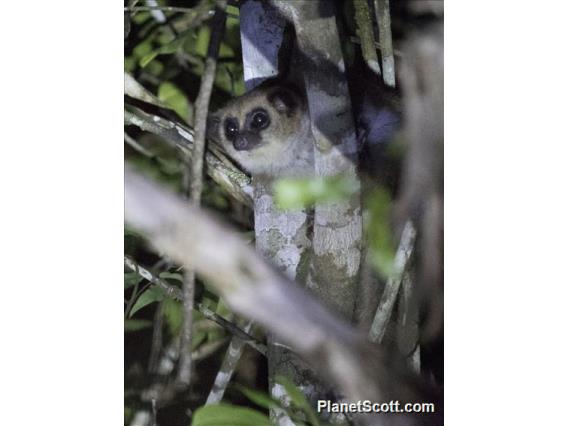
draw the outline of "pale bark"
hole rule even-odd
[[[381,343],[390,320],[395,303],[399,295],[399,290],[402,282],[405,269],[414,249],[414,243],[416,235],[416,231],[411,222],[407,222],[403,231],[400,244],[397,250],[394,261],[393,273],[388,279],[386,284],[369,333],[369,338],[372,342]]]
[[[287,275],[291,279],[295,279],[301,283],[306,279],[298,273],[298,268],[311,245],[307,235],[307,215],[305,211],[281,211],[276,207],[272,193],[272,181],[267,179],[254,178],[254,211],[256,247],[259,253]],[[241,33],[245,86],[247,90],[251,90],[268,78],[275,77],[279,71],[279,52],[282,45],[285,25],[284,19],[266,2],[254,0],[243,4],[240,11],[241,23]],[[281,375],[288,377],[299,387],[306,390],[312,383],[303,383],[309,369],[298,357],[280,344],[269,334],[269,350],[268,354],[269,374],[269,389],[272,396],[279,399],[284,406],[289,404],[286,395],[275,382],[275,377]],[[279,425],[291,425],[291,421],[284,411],[276,407],[271,410],[271,419]]]
[[[384,83],[388,86],[395,87],[396,80],[395,77],[395,69],[394,52],[392,40],[391,26],[390,9],[389,0],[374,0],[376,18],[379,30],[379,40],[381,51],[383,78]]]
[[[314,138],[315,176],[326,177],[341,175],[358,183],[357,173],[358,150],[342,51],[332,2],[304,0],[291,2],[275,1],[275,5],[294,23],[298,43],[304,65],[303,71],[311,122],[311,128]],[[354,319],[357,280],[361,258],[362,221],[359,190],[355,192],[349,199],[317,204],[315,208],[312,245],[313,251],[307,285],[325,304],[349,320]]]
[[[206,404],[213,404],[221,402],[227,387],[237,366],[238,362],[241,357],[245,342],[241,339],[237,337],[233,337],[226,352],[222,363],[217,374],[212,388],[206,400]],[[250,320],[244,327],[244,331],[249,332],[251,331],[253,324]]]
[[[361,44],[363,57],[369,68],[378,75],[381,75],[381,71],[375,47],[375,42],[372,21],[367,0],[353,0],[355,11],[355,16],[357,24],[357,31]]]

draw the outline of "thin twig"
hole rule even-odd
[[[160,405],[163,405],[174,399],[177,394],[177,389],[174,382],[168,381],[168,378],[174,370],[179,354],[179,336],[174,338],[164,350],[157,364],[156,375],[154,382],[141,392],[141,400],[147,402],[151,402],[152,406],[152,411]],[[147,426],[150,420],[149,416],[150,412],[146,409],[142,409],[135,415],[144,418],[141,413],[148,412],[148,417],[145,423],[137,423],[137,426]],[[131,423],[131,426],[135,423]]]
[[[349,40],[351,43],[360,45],[361,41],[359,37],[355,36],[351,36],[350,35]],[[401,50],[395,49],[393,49],[394,55],[400,58],[404,58],[404,54]],[[380,41],[375,41],[375,47],[380,50],[381,50],[381,45]]]
[[[154,154],[145,148],[141,145],[133,138],[125,132],[124,133],[124,139],[129,146],[130,146],[136,151],[145,156],[149,158],[153,158]]]
[[[124,11],[136,12],[147,11],[149,12],[159,10],[157,11],[170,12],[177,12],[194,14],[197,13],[194,8],[181,7],[165,6],[135,6],[133,7],[124,7]],[[209,12],[212,16],[213,11]]]
[[[154,398],[151,400],[152,412],[152,426],[157,426],[157,411],[156,402],[156,398]]]
[[[147,280],[153,284],[156,285],[162,289],[168,297],[178,300],[182,300],[182,294],[180,289],[170,284],[151,273],[150,271],[137,263],[131,258],[128,256],[124,256],[124,264],[131,270]]]
[[[131,10],[137,5],[137,4],[139,0],[129,0],[128,3],[129,4],[125,7],[125,11],[129,11],[131,12],[130,15],[131,17],[134,16],[135,12]]]
[[[159,8],[156,0],[146,0],[146,5],[150,8],[149,11],[152,16],[158,23],[163,24],[167,21],[166,15],[165,15],[164,11]]]
[[[211,22],[211,37],[199,92],[195,104],[195,118],[194,143],[191,161],[191,167],[187,172],[185,176],[184,187],[191,189],[190,195],[193,203],[198,206],[200,206],[203,182],[203,163],[206,144],[206,130],[210,99],[212,92],[217,66],[217,58],[225,27],[225,16],[224,11],[226,7],[226,1],[217,1],[217,7],[215,15]]]
[[[412,223],[408,220],[403,230],[400,243],[395,256],[394,263],[394,271],[387,281],[386,285],[369,332],[369,339],[373,342],[380,343],[383,337],[390,319],[403,277],[405,270],[414,248],[414,243],[416,235],[416,231]]]
[[[142,401],[151,403],[151,410],[144,408],[138,411],[133,417],[135,419],[129,426],[148,426],[152,420],[151,415],[157,412],[157,409],[166,405],[172,401],[178,396],[179,390],[177,383],[168,379],[174,370],[177,361],[179,357],[179,336],[172,340],[163,352],[158,364],[158,368],[154,382],[142,391],[140,396]],[[226,337],[202,345],[197,349],[192,352],[192,361],[198,361],[204,359],[226,345],[228,338]]]
[[[131,97],[157,106],[163,108],[168,108],[168,106],[157,97],[149,91],[132,76],[128,72],[124,72],[124,90],[125,94]]]
[[[409,272],[404,272],[401,287],[401,297],[399,303],[399,337],[399,350],[407,356],[407,362],[409,369],[413,371],[417,374],[420,374],[420,346],[418,340],[418,307],[416,303],[416,296],[412,280]],[[411,350],[407,350],[409,345],[411,345]]]
[[[139,295],[138,290],[140,282],[136,282],[133,289],[130,297],[126,305],[125,310],[125,318],[127,318],[133,306]]]
[[[245,342],[239,338],[233,337],[227,350],[221,366],[217,374],[213,385],[207,398],[206,404],[212,404],[219,403],[223,397],[228,384],[229,383],[240,358],[241,357]],[[244,330],[249,333],[253,325],[253,321],[249,321],[244,325]]]
[[[123,10],[133,12],[147,11],[160,10],[164,12],[176,12],[190,14],[194,14],[199,13],[193,8],[180,7],[166,6],[137,6],[133,7],[125,7]],[[226,11],[227,16],[234,18],[239,19],[239,15],[235,13],[229,12],[231,11]],[[210,11],[210,15],[213,15],[213,11]]]
[[[156,311],[154,317],[152,332],[152,341],[149,359],[148,364],[148,370],[151,375],[156,371],[159,355],[162,349],[162,330],[164,314],[164,303],[160,302]]]
[[[208,357],[225,345],[226,345],[229,339],[228,337],[224,337],[217,340],[210,342],[205,343],[201,345],[195,350],[191,352],[192,361],[199,361]]]
[[[266,356],[266,346],[236,325],[220,316],[210,309],[199,302],[196,306],[197,310],[207,319],[216,323],[233,335],[243,340],[247,344],[260,353]],[[179,301],[182,300],[183,296],[181,289],[170,284],[153,274],[147,269],[137,263],[130,257],[124,255],[124,263],[132,271],[137,273],[148,281],[164,290],[167,296]]]
[[[193,308],[195,289],[195,273],[193,269],[187,268],[184,272],[183,276],[182,291],[183,295],[182,304],[182,311],[183,315],[182,322],[182,326],[180,334],[180,349],[179,366],[176,381],[181,388],[187,388],[190,384],[191,378],[191,374],[192,356],[191,358],[192,340]]]
[[[206,318],[215,322],[224,328],[234,336],[242,340],[248,345],[266,357],[267,353],[267,349],[266,346],[241,328],[217,314],[201,304],[197,304],[196,306],[201,314]]]
[[[386,85],[391,87],[395,87],[395,70],[394,53],[392,41],[390,10],[389,0],[374,0],[376,18],[379,29],[379,35],[381,50],[383,76],[383,80]]]
[[[191,378],[192,353],[191,355],[192,340],[193,306],[194,301],[195,285],[195,272],[189,268],[184,271],[184,277],[182,285],[182,291],[183,295],[182,304],[183,319],[182,321],[180,353],[178,373],[176,381],[182,389],[189,386]]]
[[[357,32],[360,39],[363,56],[369,68],[375,73],[380,76],[381,72],[375,47],[375,42],[371,17],[368,4],[366,0],[354,0],[355,13],[355,17],[357,25]]]
[[[192,204],[196,207],[200,207],[203,187],[203,165],[206,142],[206,133],[208,110],[216,72],[218,54],[225,27],[225,17],[226,0],[217,1],[217,7],[211,23],[211,36],[209,44],[207,57],[198,95],[195,105],[195,129],[193,149],[191,159],[191,167],[186,169],[184,174],[183,187],[185,193],[190,196]],[[183,293],[183,316],[180,359],[177,380],[182,386],[189,386],[191,378],[191,363],[193,303],[195,287],[195,271],[186,268],[182,285]],[[191,194],[187,194],[189,188]]]

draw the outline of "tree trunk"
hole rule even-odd
[[[344,64],[333,3],[326,1],[300,0],[294,2],[278,1],[274,3],[294,24],[304,67],[303,71],[311,120],[311,128],[314,138],[315,169],[316,175],[321,177],[342,176],[352,180],[360,187],[356,172],[358,159],[358,149]],[[307,281],[307,285],[325,304],[352,322],[354,316],[357,282],[361,259],[362,223],[360,200],[360,192],[356,191],[349,199],[319,204],[315,208],[312,246],[313,250]]]
[[[272,194],[272,182],[267,179],[254,178],[253,182],[254,188],[254,211],[256,247],[263,257],[271,262],[290,278],[302,284],[305,282],[305,277],[298,273],[298,268],[308,253],[311,243],[307,235],[307,215],[305,210],[283,212],[276,208]],[[279,68],[278,58],[283,39],[286,22],[277,11],[265,2],[254,0],[249,0],[242,5],[240,11],[240,22],[245,84],[246,90],[251,90],[267,79],[277,75]],[[268,363],[269,369],[269,388],[272,396],[279,399],[285,405],[289,405],[289,400],[283,387],[275,381],[276,377],[283,376],[291,380],[310,397],[310,391],[313,387],[312,372],[296,355],[276,340],[273,336],[269,335]],[[294,425],[283,410],[272,409],[270,414],[273,421],[280,425]]]
[[[291,278],[306,286],[329,307],[351,322],[354,318],[357,281],[361,257],[362,224],[359,191],[349,199],[315,206],[314,215],[313,239],[310,244],[307,233],[308,224],[306,211],[284,212],[276,210],[271,193],[271,182],[256,179],[254,201],[257,250]],[[275,1],[274,6],[294,24],[301,56],[315,147],[315,175],[325,177],[342,175],[357,182],[356,172],[358,152],[344,65],[333,5],[329,2],[302,1],[292,2]],[[248,91],[279,72],[278,53],[282,44],[285,22],[281,15],[264,1],[248,0],[240,9],[245,84]],[[279,374],[291,379],[315,406],[316,399],[329,398],[329,389],[319,381],[313,371],[292,352],[270,338],[269,355],[269,383],[271,394],[286,403],[287,397],[283,387],[274,381]],[[284,413],[273,412],[271,416],[281,424],[290,424]],[[342,417],[333,419],[334,423],[341,423],[346,420]],[[305,264],[310,268],[301,268]]]

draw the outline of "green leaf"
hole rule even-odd
[[[165,298],[163,301],[163,311],[165,320],[168,327],[172,335],[176,335],[180,330],[182,325],[183,317],[182,302],[169,298]]]
[[[275,198],[278,205],[281,209],[290,209],[307,207],[316,203],[327,203],[346,198],[355,193],[359,188],[359,184],[353,179],[346,177],[341,176],[335,177],[307,179],[289,178],[279,180],[275,185]]]
[[[206,25],[205,26],[201,26],[198,32],[195,42],[192,46],[196,55],[198,55],[202,57],[206,57],[210,38],[210,27]]]
[[[146,21],[151,17],[151,14],[150,13],[146,11],[142,11],[135,14],[134,15],[132,18],[133,22],[139,25],[144,23]]]
[[[172,54],[178,51],[183,45],[190,34],[189,32],[185,32],[178,37],[167,43],[155,50],[146,54],[141,58],[139,63],[142,68],[146,67],[153,59],[159,55],[166,54]]]
[[[135,272],[128,272],[124,274],[124,288],[127,289],[141,282],[144,279],[140,275]]]
[[[133,228],[126,226],[125,225],[124,231],[124,235],[127,236],[131,236],[139,238],[143,238],[145,236],[137,230]]]
[[[125,320],[124,325],[125,332],[130,332],[142,330],[148,328],[152,326],[152,321],[148,320],[136,319],[129,319]]]
[[[165,68],[165,67],[160,61],[156,60],[152,62],[146,67],[146,71],[150,74],[155,75],[153,76],[158,76],[162,73]]]
[[[144,56],[140,59],[139,64],[142,68],[144,68],[158,55],[158,51],[154,51]]]
[[[287,378],[283,376],[276,377],[276,382],[280,384],[284,387],[287,394],[290,398],[291,402],[299,408],[305,413],[308,420],[313,426],[319,426],[320,424],[317,416],[310,403],[306,398],[304,394],[292,381]]]
[[[133,56],[129,56],[124,58],[124,67],[125,71],[127,71],[131,73],[136,69],[136,60]]]
[[[202,343],[204,343],[207,338],[208,334],[207,332],[203,331],[199,331],[195,332],[195,330],[192,334],[192,342],[191,347],[192,345],[192,351],[196,350]]]
[[[129,313],[129,317],[132,317],[137,311],[150,304],[164,299],[164,292],[159,287],[151,286],[139,297]]]
[[[219,47],[219,52],[218,57],[220,58],[224,57],[225,58],[232,58],[236,55],[235,54],[234,50],[227,44],[222,42]]]
[[[183,283],[184,279],[182,274],[169,272],[165,271],[167,272],[161,272],[159,275],[160,278],[165,279],[173,279],[178,281],[181,283]]]
[[[149,40],[145,40],[140,43],[133,49],[133,53],[134,57],[138,58],[142,58],[148,55],[152,52],[152,44]]]
[[[234,386],[249,399],[249,400],[263,408],[269,409],[274,406],[281,407],[280,401],[276,400],[266,393],[259,391],[247,388],[241,385]]]
[[[287,394],[292,402],[293,403],[300,408],[302,408],[309,405],[309,404],[303,393],[292,381],[287,378],[283,376],[276,377],[276,382],[280,384],[284,387]]]
[[[249,408],[240,407],[228,404],[205,405],[196,410],[192,420],[192,426],[272,426],[268,416],[257,411]]]
[[[180,161],[176,158],[171,158],[157,157],[156,160],[160,167],[160,171],[161,171],[166,175],[172,176],[174,175],[178,175],[182,172],[184,167],[184,163]]]
[[[368,209],[370,219],[367,234],[369,235],[371,260],[378,273],[385,278],[393,274],[395,247],[390,226],[390,214],[392,203],[391,199],[388,193],[383,190],[379,190],[372,193],[368,198],[366,202]]]
[[[158,98],[168,105],[171,108],[182,118],[185,120],[189,117],[190,104],[187,98],[183,92],[176,86],[172,83],[167,81],[159,85],[158,91]]]
[[[237,384],[233,387],[235,387],[240,391],[250,400],[254,403],[266,409],[270,409],[276,407],[282,410],[293,420],[294,424],[299,425],[306,425],[302,420],[298,419],[296,413],[293,412],[290,407],[284,406],[282,402],[266,393],[247,388],[243,386]]]
[[[239,16],[240,15],[240,11],[239,8],[233,5],[227,5],[226,10],[228,14],[233,15]]]

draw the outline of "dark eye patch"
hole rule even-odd
[[[234,118],[230,117],[230,118],[225,119],[224,128],[225,135],[228,140],[233,141],[235,140],[239,133],[239,128],[238,121]]]
[[[259,108],[252,111],[249,115],[249,126],[251,129],[260,130],[267,128],[270,124],[270,117],[267,111],[263,109]]]

